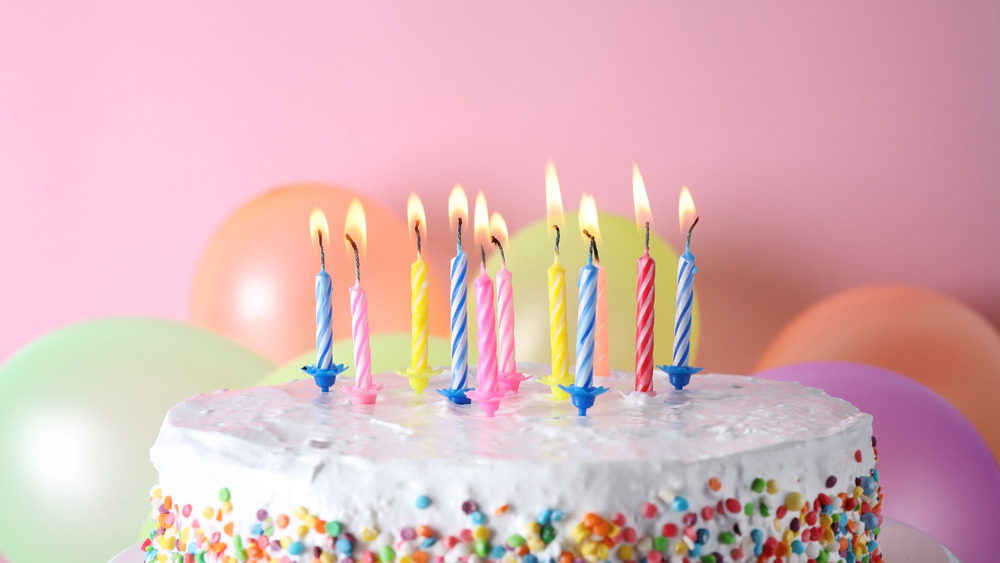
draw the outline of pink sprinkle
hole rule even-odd
[[[182,508],[182,515],[185,517],[189,517],[192,511],[192,507],[189,503]]]
[[[714,510],[710,507],[707,506],[702,509],[701,514],[703,520],[707,521],[711,520],[714,516]]]
[[[460,537],[462,541],[469,542],[473,541],[473,535],[471,530],[466,528],[460,531]]]
[[[364,551],[362,554],[361,561],[364,563],[374,563],[375,559],[374,553],[370,551]]]
[[[164,516],[164,521],[165,527],[169,528],[173,525],[175,521],[175,517],[173,513],[169,513]]]
[[[448,536],[445,541],[446,545],[446,546],[449,550],[455,547],[459,541],[458,537],[452,536]]]
[[[731,551],[731,555],[733,559],[738,561],[739,560],[743,558],[744,556],[743,550],[739,548],[736,548]]]
[[[211,544],[215,544],[219,542],[221,538],[221,534],[220,532],[216,532],[212,534],[211,539]]]
[[[627,543],[635,543],[637,540],[637,532],[633,527],[628,527],[624,529],[624,538]]]
[[[267,548],[269,544],[268,538],[262,534],[257,538],[256,542],[259,548],[263,550]]]
[[[643,507],[643,515],[647,518],[652,518],[656,517],[658,513],[658,509],[656,505],[648,501]]]
[[[662,556],[660,552],[655,550],[649,552],[646,556],[648,563],[660,563],[662,560]]]
[[[625,515],[620,512],[613,514],[612,521],[616,526],[624,526],[627,520]]]

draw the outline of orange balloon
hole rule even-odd
[[[333,280],[333,340],[351,337],[349,287],[355,283],[354,253],[349,254],[344,242],[343,228],[349,202],[357,196],[362,201],[366,214],[368,243],[366,256],[362,258],[361,278],[368,295],[370,331],[375,332],[410,332],[410,264],[415,260],[416,250],[405,221],[381,204],[347,189],[321,184],[298,184],[272,190],[243,205],[220,226],[207,245],[198,266],[192,291],[190,312],[192,323],[227,335],[279,364],[288,361],[315,346],[315,305],[314,280],[320,266],[320,256],[310,239],[309,215],[317,207],[327,215],[331,240],[325,241],[326,268]],[[436,263],[425,247],[424,260],[428,262],[430,335],[449,336],[446,293],[436,273]],[[336,362],[353,364],[353,358],[337,357]],[[445,224],[438,233],[447,233]]]
[[[839,360],[873,365],[903,374],[931,388],[957,408],[972,422],[990,446],[995,456],[1000,460],[1000,422],[996,406],[1000,400],[1000,334],[992,324],[969,307],[947,296],[924,289],[889,285],[858,288],[833,295],[810,307],[787,325],[771,343],[758,364],[757,371],[789,364],[816,361]]]

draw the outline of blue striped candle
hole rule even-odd
[[[332,345],[332,303],[331,299],[332,279],[321,265],[321,271],[317,274],[315,282],[316,312],[316,360],[315,367],[321,370],[330,370],[333,364]]]
[[[676,298],[676,308],[674,334],[673,357],[672,362],[674,366],[687,366],[690,360],[690,340],[692,324],[693,296],[693,285],[694,275],[697,271],[694,257],[690,250],[690,234],[685,251],[679,258],[678,267]]]
[[[576,360],[575,386],[582,389],[587,389],[593,387],[597,290],[598,270],[593,263],[592,253],[586,265],[582,267],[578,285],[579,289]]]
[[[467,255],[459,245],[456,255],[451,261],[451,303],[451,390],[465,389],[467,385],[468,368],[467,305]]]

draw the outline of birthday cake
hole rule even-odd
[[[379,375],[375,380],[387,386],[373,406],[353,406],[338,383],[329,394],[320,393],[311,380],[196,396],[170,409],[150,456],[161,478],[150,494],[156,528],[142,547],[147,561],[435,563],[538,563],[771,561],[775,562],[882,561],[877,539],[882,501],[871,418],[846,402],[802,385],[737,376],[698,375],[686,389],[641,397],[631,394],[633,378],[621,374],[597,380],[612,389],[582,418],[568,401],[553,401],[549,387],[528,381],[489,419],[475,405],[457,406],[430,392],[417,396],[398,375]],[[657,389],[669,388],[657,373]]]

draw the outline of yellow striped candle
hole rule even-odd
[[[565,221],[562,204],[561,192],[553,163],[549,161],[546,167],[545,181],[547,212],[547,217],[555,232],[554,262],[547,270],[548,282],[551,364],[552,372],[549,377],[540,379],[541,382],[551,387],[553,399],[565,400],[570,397],[559,385],[571,385],[573,380],[569,374],[568,336],[567,325],[565,270],[559,261],[560,227]]]
[[[426,220],[422,204],[416,194],[411,194],[408,203],[408,221],[416,238],[417,258],[411,266],[411,365],[396,372],[408,378],[410,386],[418,395],[428,386],[428,379],[441,371],[430,368],[428,364],[428,274],[427,265],[422,259],[422,238],[426,233]]]

